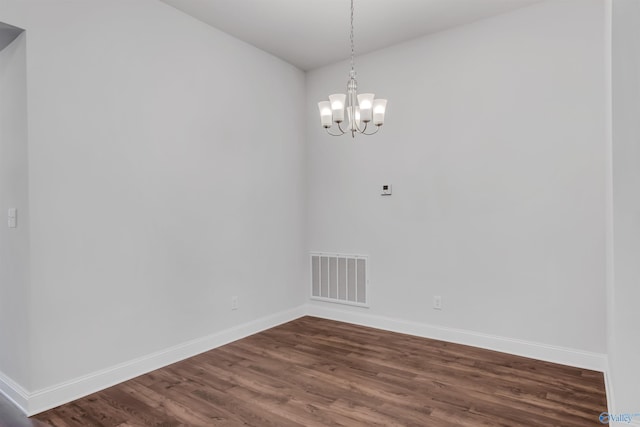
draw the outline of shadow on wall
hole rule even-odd
[[[2,22],[0,22],[0,51],[2,50],[14,41],[24,30],[10,25]]]

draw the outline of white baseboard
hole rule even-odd
[[[396,332],[482,348],[540,360],[602,372],[606,372],[607,366],[606,354],[596,353],[509,338],[470,331],[450,328],[386,317],[373,315],[367,313],[309,304],[306,309],[308,315]]]
[[[0,375],[0,387],[7,385],[9,390],[2,392],[15,402],[26,415],[31,416],[136,377],[149,372],[207,351],[300,317],[304,316],[306,307],[301,306],[294,309],[284,311],[252,321],[237,326],[211,335],[174,346],[170,348],[145,356],[49,387],[29,393],[16,384],[9,383]]]
[[[187,342],[161,351],[30,393],[10,378],[0,372],[0,391],[18,406],[26,415],[31,416],[179,361],[306,315],[341,321],[391,331],[467,345],[572,366],[604,372],[608,396],[611,396],[611,385],[607,376],[607,360],[606,355],[468,331],[373,315],[367,313],[309,304],[268,316],[198,339]],[[613,399],[609,399],[609,411],[613,412]]]
[[[613,427],[640,427],[640,421],[638,417],[634,417],[630,422],[622,421],[610,421],[610,426]]]
[[[613,381],[608,356],[607,358],[607,368],[604,372],[604,376],[605,388],[607,400],[607,411],[610,413],[616,413],[616,405],[615,405]]]
[[[28,405],[29,394],[24,388],[2,372],[0,372],[0,393],[4,396],[19,408],[26,414],[26,410],[25,409]]]
[[[640,407],[637,409],[633,408],[633,412],[625,411],[625,408],[618,408],[616,403],[614,391],[612,369],[611,371],[610,366],[607,362],[607,369],[604,374],[608,410],[606,411],[610,414],[618,414],[629,413],[632,417],[630,422],[622,421],[611,421],[609,426],[616,427],[622,426],[633,427],[640,427]]]

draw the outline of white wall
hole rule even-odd
[[[360,93],[372,91],[389,100],[386,125],[376,137],[336,138],[324,135],[313,100],[320,101],[330,93],[344,92],[349,69],[346,61],[308,73],[309,250],[370,254],[370,307],[368,314],[605,354],[605,169],[602,157],[605,139],[604,34],[604,4],[597,0],[574,0],[558,2],[546,2],[356,58]],[[380,197],[381,184],[393,184],[393,197]],[[443,311],[431,309],[433,295],[443,296]]]
[[[598,0],[547,2],[357,58],[360,88],[390,99],[387,125],[379,135],[354,140],[327,137],[320,128],[314,101],[345,88],[348,68],[346,62],[311,72],[306,76],[295,68],[153,0],[5,0],[0,6],[0,20],[27,28],[30,232],[31,268],[29,343],[21,345],[33,356],[26,364],[32,378],[15,378],[35,396],[67,381],[302,304],[308,281],[306,249],[371,254],[371,314],[599,353],[605,353],[604,161],[605,117],[603,6]],[[432,295],[443,295],[444,311],[431,310]],[[393,197],[378,196],[381,184],[394,184]],[[230,311],[230,296],[240,295],[240,310]]]
[[[28,168],[26,85],[26,37],[23,33],[0,52],[0,376],[25,386],[29,386],[29,334],[28,302],[29,290],[29,235]],[[8,208],[18,208],[18,228],[7,228],[7,212]]]
[[[304,125],[303,121],[304,73],[280,60],[213,29],[155,0],[100,0],[16,0],[9,3],[25,20],[28,36],[29,187],[31,204],[32,358],[30,391],[35,392],[127,361],[300,305],[305,297],[299,283],[304,279]],[[240,296],[240,310],[231,311],[231,296]]]
[[[613,0],[613,31],[612,58],[613,80],[613,197],[614,219],[614,264],[613,309],[611,315],[613,336],[610,342],[609,355],[611,362],[615,401],[615,412],[640,413],[640,365],[638,357],[640,350],[638,311],[637,307],[640,300],[640,214],[640,120],[640,3],[636,0]],[[640,420],[636,419],[635,423],[640,424]]]

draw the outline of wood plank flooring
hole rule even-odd
[[[304,317],[142,376],[41,414],[34,418],[54,426],[242,426],[462,426],[601,426],[597,416],[607,410],[603,375],[597,372],[548,363],[501,353],[310,317]]]

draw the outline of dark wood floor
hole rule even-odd
[[[34,418],[56,426],[241,426],[443,426],[601,426],[597,416],[607,408],[602,373],[518,357],[496,352],[309,317],[304,317],[137,378],[41,414]]]

